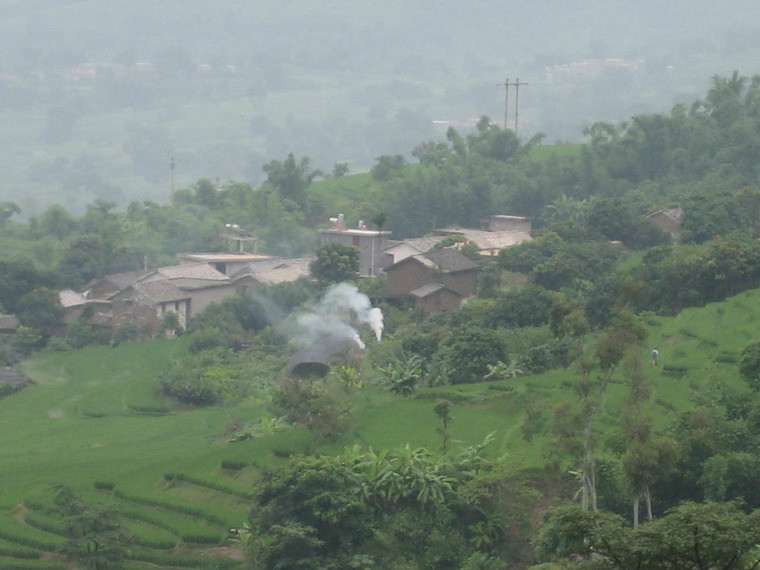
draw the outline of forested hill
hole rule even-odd
[[[355,173],[368,170],[377,156],[409,153],[420,140],[442,136],[448,125],[469,130],[480,115],[504,116],[504,81],[521,79],[520,133],[527,137],[544,131],[549,141],[582,139],[582,126],[599,119],[618,121],[636,114],[666,110],[674,103],[694,99],[708,86],[709,75],[751,69],[758,59],[757,5],[751,0],[735,1],[729,11],[707,0],[667,2],[607,3],[585,0],[570,5],[556,0],[519,4],[418,0],[406,2],[312,2],[300,5],[269,1],[226,0],[209,5],[176,1],[29,1],[0,1],[0,109],[5,143],[0,151],[0,200],[15,199],[25,216],[38,215],[54,202],[78,214],[97,198],[124,206],[134,199],[166,203],[171,192],[172,158],[177,186],[187,186],[203,176],[226,185],[232,181],[260,183],[263,164],[291,153],[312,158],[315,167],[329,171],[336,162],[347,162]],[[510,94],[509,124],[515,122],[515,92]]]
[[[583,145],[542,145],[540,135],[526,141],[484,117],[468,135],[452,129],[440,138],[418,143],[408,160],[401,155],[382,155],[368,174],[352,175],[341,163],[329,172],[318,171],[308,157],[291,155],[264,165],[265,181],[258,187],[245,183],[217,184],[205,178],[177,190],[170,206],[151,201],[132,201],[123,213],[109,200],[94,201],[80,217],[59,206],[51,207],[28,223],[16,223],[20,208],[13,201],[3,203],[4,234],[22,238],[29,258],[48,266],[61,262],[75,272],[74,281],[87,280],[97,274],[168,263],[178,251],[209,250],[220,247],[217,229],[226,223],[237,223],[258,236],[260,252],[289,256],[315,251],[316,228],[325,226],[329,218],[343,212],[349,225],[384,214],[395,238],[423,235],[432,228],[453,225],[479,227],[482,217],[496,212],[532,216],[535,229],[561,222],[566,226],[592,219],[592,233],[634,247],[648,246],[660,239],[644,229],[642,217],[658,210],[675,207],[683,208],[683,241],[697,243],[738,230],[754,231],[757,218],[758,171],[755,158],[760,144],[760,80],[735,73],[728,77],[714,77],[705,95],[666,114],[639,115],[620,123],[597,122],[587,129],[590,141]],[[43,241],[35,247],[29,240]]]

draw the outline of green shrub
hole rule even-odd
[[[509,360],[506,354],[506,346],[500,335],[494,331],[473,326],[466,329],[451,332],[444,340],[433,358],[430,373],[431,378],[447,383],[453,384],[479,382],[488,374],[488,365],[495,365],[499,360],[507,364]]]
[[[688,368],[683,366],[665,365],[663,367],[663,375],[673,378],[682,378],[688,372]]]
[[[40,557],[39,551],[35,550],[28,549],[20,547],[4,546],[0,546],[0,556],[7,557],[27,559],[36,559]]]
[[[45,559],[47,560],[0,560],[0,570],[67,570],[68,566],[61,562],[53,561]]]
[[[146,405],[128,404],[128,408],[133,411],[141,414],[152,415],[164,415],[169,414],[171,410],[165,406],[159,405]]]

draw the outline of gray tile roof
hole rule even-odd
[[[117,289],[121,289],[134,283],[152,272],[151,270],[139,270],[141,271],[124,272],[122,273],[110,274],[103,277],[92,281],[85,286],[85,289],[90,289],[94,285],[103,282],[111,283]]]
[[[9,315],[0,315],[0,330],[15,330],[19,324],[17,318],[13,315],[7,314]]]
[[[528,233],[515,230],[492,231],[464,228],[452,228],[444,230],[436,230],[447,235],[462,235],[466,240],[474,245],[478,250],[482,251],[500,249],[521,243],[525,241],[531,241],[532,237]]]
[[[62,307],[66,308],[74,306],[83,305],[88,301],[82,294],[76,292],[71,289],[64,289],[59,292],[59,301]]]
[[[316,258],[312,257],[300,257],[302,258],[280,259],[250,263],[232,275],[232,279],[237,280],[249,275],[254,280],[264,283],[272,284],[290,281],[294,281],[301,277],[306,277],[310,275],[309,264]]]
[[[426,253],[415,256],[413,258],[420,261],[426,265],[437,269],[446,273],[453,273],[478,269],[478,264],[454,248],[440,248],[442,249],[432,250]]]
[[[409,295],[419,298],[424,298],[429,296],[443,289],[445,289],[456,295],[461,296],[459,293],[448,288],[444,285],[440,283],[429,283],[411,291],[410,291]]]
[[[413,238],[409,238],[402,241],[398,241],[391,244],[382,251],[388,253],[393,253],[393,250],[401,246],[407,246],[412,248],[421,253],[424,253],[430,250],[438,243],[443,240],[446,236],[422,236],[424,237]]]
[[[195,279],[215,281],[226,281],[230,278],[210,265],[202,262],[200,263],[192,263],[170,266],[158,267],[155,272],[168,279]]]
[[[159,303],[178,301],[191,298],[188,294],[182,291],[171,283],[167,281],[153,281],[149,282],[141,282],[134,285],[133,288],[153,301]]]

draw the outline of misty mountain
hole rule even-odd
[[[714,2],[580,1],[571,5],[555,0],[539,0],[531,3],[439,0],[390,1],[379,5],[368,0],[292,2],[226,0],[209,3],[126,1],[0,0],[0,105],[5,143],[0,151],[0,200],[15,200],[29,216],[56,202],[75,211],[97,198],[124,204],[134,199],[165,202],[171,191],[170,159],[175,158],[175,186],[187,185],[200,178],[260,182],[263,164],[291,153],[312,158],[314,164],[328,172],[335,162],[347,162],[352,171],[367,170],[380,154],[407,154],[423,140],[442,137],[449,125],[466,130],[481,114],[504,120],[504,79],[528,83],[519,91],[519,131],[522,137],[544,131],[548,140],[581,140],[583,127],[597,120],[618,121],[639,113],[668,111],[674,103],[699,98],[714,74],[756,73],[760,6],[749,0],[723,5]],[[511,88],[508,124],[513,129],[516,92]]]

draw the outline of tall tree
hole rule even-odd
[[[284,161],[273,160],[263,166],[263,170],[267,175],[267,180],[278,192],[283,199],[291,200],[297,206],[304,207],[306,203],[306,191],[315,177],[321,174],[318,170],[311,169],[309,157],[302,157],[298,161],[291,152]]]
[[[317,256],[311,263],[309,267],[311,272],[314,277],[324,284],[338,283],[356,278],[359,268],[359,250],[355,247],[337,243],[329,243],[320,247],[317,251]]]

